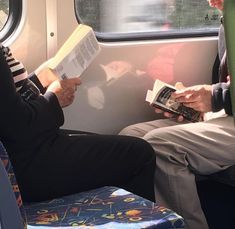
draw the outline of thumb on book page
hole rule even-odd
[[[184,89],[185,87],[182,82],[178,82],[175,84],[175,88],[178,90]]]

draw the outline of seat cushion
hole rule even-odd
[[[62,229],[70,228],[115,229],[159,228],[159,229],[184,228],[184,221],[178,214],[164,207],[159,206],[148,200],[116,187],[102,187],[102,188],[80,193],[75,195],[65,196],[65,197],[44,202],[29,204],[25,205],[25,208],[27,216],[28,229],[41,229],[64,228]]]

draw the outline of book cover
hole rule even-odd
[[[93,30],[91,27],[83,24],[79,24],[78,26],[58,51],[54,57],[49,61],[48,66],[51,70],[55,71],[57,75],[59,75],[61,79],[71,78],[74,77],[81,76],[84,71],[96,57],[100,51],[100,47]]]
[[[148,102],[153,106],[176,115],[181,115],[186,119],[189,121],[193,122],[197,122],[199,121],[201,117],[201,113],[200,112],[193,109],[185,106],[181,103],[177,102],[173,99],[171,98],[171,94],[176,91],[176,88],[157,79],[154,84],[153,90],[149,90],[147,91],[146,100]]]
[[[225,35],[227,54],[228,68],[230,76],[230,93],[232,105],[232,109],[234,120],[235,123],[235,1],[233,0],[225,0],[224,3],[224,23]]]

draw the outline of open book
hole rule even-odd
[[[171,95],[175,90],[176,92],[176,88],[157,79],[154,84],[153,90],[149,90],[147,91],[146,100],[148,102],[153,106],[157,108],[159,108],[165,111],[178,115],[182,115],[187,120],[192,122],[196,122],[200,120],[201,114],[200,112],[193,109],[185,106],[181,103],[177,102],[171,98]]]
[[[51,70],[55,71],[57,75],[59,75],[61,79],[63,79],[80,76],[83,72],[85,70],[98,54],[100,50],[100,47],[92,28],[88,26],[83,24],[79,24],[78,26],[58,51],[53,58],[49,60],[48,66]]]

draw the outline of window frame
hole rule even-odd
[[[20,23],[22,16],[23,9],[22,8],[23,5],[22,0],[9,0],[9,14],[6,22],[2,29],[0,31],[0,42],[2,42],[4,41],[12,35],[17,28]]]
[[[124,33],[126,34],[120,33],[114,33],[116,34],[110,33],[105,33],[94,31],[98,40],[102,42],[109,42],[130,41],[135,41],[156,40],[177,39],[192,38],[196,38],[211,37],[218,36],[218,34],[219,28],[217,29],[212,29],[209,31],[205,31],[185,32],[171,32],[173,31],[167,32],[152,32]]]
[[[219,27],[217,28],[211,29],[206,31],[202,29],[202,31],[198,30],[187,32],[186,30],[182,31],[175,32],[171,31],[167,32],[163,31],[159,32],[158,31],[154,32],[155,31],[149,32],[143,32],[117,33],[113,33],[94,31],[98,40],[102,42],[110,42],[131,41],[136,41],[155,40],[174,39],[195,38],[211,37],[218,36]],[[74,0],[74,9],[75,17],[78,23],[83,23],[83,21],[79,15],[76,11],[76,0]]]

